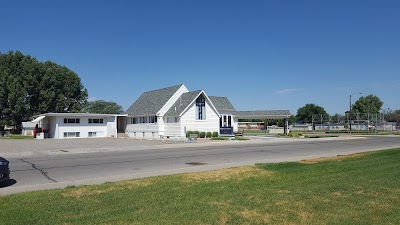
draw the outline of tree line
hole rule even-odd
[[[21,122],[29,120],[35,115],[50,112],[60,113],[75,112],[106,113],[122,113],[122,107],[115,103],[101,100],[89,102],[87,89],[83,85],[80,78],[76,73],[64,66],[59,65],[51,61],[39,62],[36,58],[23,54],[19,51],[10,51],[7,53],[0,53],[0,130],[4,129],[4,125],[16,127],[18,130],[21,125]]]
[[[378,96],[372,95],[362,96],[353,104],[351,106],[351,114],[379,114],[383,115],[385,120],[389,122],[400,122],[400,110],[382,109],[383,103]],[[292,122],[310,123],[313,118],[313,116],[318,115],[328,115],[324,108],[315,104],[306,104],[305,106],[301,107],[297,110],[297,114],[291,118]],[[337,121],[341,118],[345,117],[345,114],[350,113],[350,110],[344,113],[343,115],[337,114],[331,116],[332,121]]]

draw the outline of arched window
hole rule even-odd
[[[205,116],[206,111],[205,108],[205,99],[204,95],[201,94],[196,100],[196,119],[199,120],[205,120],[206,117]]]

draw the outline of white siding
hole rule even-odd
[[[236,117],[232,117],[233,119],[233,125],[232,123],[234,132],[238,131],[238,123],[239,123],[237,118]]]
[[[117,137],[117,117],[109,117],[104,119],[104,122],[107,121],[107,134],[106,132],[105,136],[112,137]]]
[[[127,124],[127,126],[126,130],[129,136],[129,137],[142,138],[150,139],[152,138],[159,138],[159,127],[158,123],[156,124],[145,124],[141,123],[143,124]],[[136,132],[136,137],[135,135]],[[143,134],[144,132],[144,136]],[[153,136],[154,133],[154,137]]]
[[[158,128],[159,136],[164,136],[165,132],[164,134],[165,130],[164,132],[165,128],[165,124],[163,118],[164,117],[158,116],[157,119]]]
[[[180,120],[181,126],[181,137],[185,137],[185,129],[186,127],[186,131],[194,131],[215,132],[219,132],[219,118],[217,112],[213,110],[213,109],[210,105],[210,104],[207,98],[206,101],[206,116],[205,114],[206,119],[204,120],[196,120],[196,109],[195,102],[191,104],[189,108],[182,116]]]
[[[181,127],[180,123],[173,123],[169,124],[165,124],[165,131],[164,136],[169,137],[181,137],[182,135],[181,131]]]
[[[111,137],[111,135],[115,135],[112,130],[114,129],[115,131],[116,127],[115,117],[109,117],[109,122],[107,118],[100,118],[98,119],[103,119],[103,124],[89,124],[88,121],[89,117],[65,117],[66,118],[78,118],[80,119],[80,123],[76,124],[64,123],[64,117],[58,117],[54,117],[57,119],[55,120],[58,125],[58,130],[55,134],[54,138],[63,139],[64,139],[64,133],[67,132],[79,132],[80,134],[80,138],[88,138],[88,133],[91,132],[96,132],[96,137]],[[109,129],[111,133],[109,135],[108,133],[108,129]],[[96,119],[98,118],[97,116]]]
[[[55,117],[50,117],[49,119],[50,123],[49,132],[49,138],[57,138],[56,134],[57,130],[57,118]]]

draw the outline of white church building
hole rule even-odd
[[[212,132],[217,132],[222,136],[232,136],[238,129],[238,123],[239,119],[285,119],[286,128],[288,127],[287,121],[291,113],[287,110],[236,111],[230,101],[225,97],[208,96],[204,90],[190,91],[183,84],[145,92],[129,107],[125,113],[120,115],[77,113],[49,113],[38,115],[34,122],[38,124],[36,128],[37,138],[53,138],[57,139],[70,138],[118,137],[126,137],[150,139],[167,138],[184,138],[187,131]],[[287,128],[284,132],[288,132]]]
[[[127,121],[125,130],[129,137],[142,138],[185,137],[187,131],[213,132],[217,132],[221,135],[231,136],[236,131],[238,131],[238,119],[286,118],[290,118],[290,112],[286,110],[252,111],[236,111],[230,101],[225,97],[208,96],[204,90],[190,91],[183,84],[174,86],[146,92],[141,95],[129,108],[125,113],[127,116]]]

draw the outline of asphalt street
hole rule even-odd
[[[392,148],[400,148],[400,137],[370,137],[361,139],[339,140],[297,141],[273,143],[269,142],[242,143],[237,145],[226,145],[204,146],[185,148],[160,148],[130,151],[99,152],[75,154],[43,155],[38,156],[9,158],[11,171],[11,181],[0,186],[0,194],[8,194],[27,191],[66,187],[70,185],[97,184],[105,182],[160,175],[210,170],[266,162],[298,161],[304,159],[341,155],[374,150]]]

